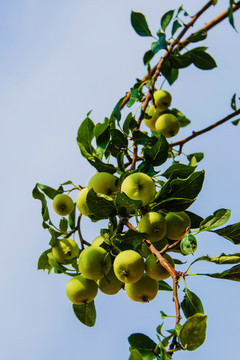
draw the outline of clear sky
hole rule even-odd
[[[3,206],[0,213],[2,233],[1,239],[2,261],[0,306],[1,318],[0,357],[5,360],[41,360],[74,358],[108,360],[128,360],[128,336],[133,332],[143,332],[155,339],[155,328],[161,323],[160,310],[173,315],[174,307],[170,293],[160,293],[154,301],[148,304],[139,304],[130,301],[124,292],[116,296],[98,295],[96,300],[97,322],[94,328],[84,327],[74,316],[71,305],[65,295],[66,277],[35,270],[38,257],[48,247],[49,235],[41,226],[40,202],[31,198],[31,191],[37,181],[55,187],[69,179],[84,186],[95,172],[81,156],[75,140],[78,127],[88,111],[93,109],[92,118],[95,122],[101,121],[110,114],[116,102],[132,85],[137,77],[142,77],[146,74],[142,61],[143,53],[150,48],[151,39],[139,37],[130,26],[130,10],[144,13],[154,34],[159,28],[159,19],[164,12],[181,4],[175,0],[162,1],[152,0],[111,1],[57,0],[1,0],[0,5],[0,39],[1,53],[0,62],[1,172],[1,194]],[[180,132],[176,139],[180,139],[222,118],[230,113],[230,100],[234,92],[239,92],[240,74],[239,70],[240,46],[239,34],[225,21],[210,32],[204,44],[217,62],[219,68],[204,72],[192,66],[181,71],[179,79],[171,88],[165,83],[164,88],[172,93],[174,107],[178,108],[192,120],[192,124]],[[231,223],[240,221],[239,202],[240,195],[239,148],[240,127],[234,127],[230,122],[184,146],[184,152],[189,153],[203,150],[205,157],[198,167],[206,170],[206,178],[202,192],[191,210],[204,217],[222,207],[232,209]],[[176,359],[219,359],[236,359],[236,349],[239,339],[239,283],[194,277],[188,280],[189,288],[202,299],[206,313],[209,317],[206,343],[195,352],[183,352],[176,355]],[[209,233],[199,236],[197,256],[208,254],[215,257],[222,251],[229,253],[240,252],[238,247],[220,237]],[[201,18],[196,29],[226,9],[228,1],[224,0]],[[85,218],[83,232],[86,239],[91,242],[98,235],[100,224],[93,225]],[[206,1],[184,0],[184,7],[193,15]],[[201,263],[193,269],[203,272],[217,271],[217,266]],[[236,27],[240,29],[239,12],[235,17]],[[169,320],[165,329],[172,328],[173,322]]]

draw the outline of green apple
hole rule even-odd
[[[170,106],[172,98],[170,93],[168,91],[162,90],[158,90],[154,92],[153,96],[155,105],[158,109],[160,111],[165,111]]]
[[[151,178],[151,177],[144,173],[139,172],[131,174],[125,178],[121,186],[121,191],[125,193],[128,197],[134,200],[141,200],[144,206],[145,205],[146,205],[152,201],[154,197],[156,191],[156,187],[155,184]]]
[[[170,138],[176,135],[179,131],[180,127],[179,120],[174,115],[167,113],[166,114],[160,115],[155,124],[155,131],[158,133],[162,133],[166,138]]]
[[[188,234],[182,239],[180,244],[180,248],[183,254],[187,255],[192,254],[196,251],[197,247],[197,241],[194,235],[190,234]]]
[[[55,259],[61,264],[70,264],[72,260],[73,259],[79,256],[79,248],[76,242],[73,240],[67,238],[63,238],[65,239],[58,240],[57,244],[52,247],[52,253]]]
[[[109,173],[105,172],[98,172],[90,178],[88,185],[88,189],[89,191],[92,187],[96,193],[99,193],[104,194],[109,196],[113,196],[117,190],[117,186],[116,185],[117,178],[113,175]]]
[[[163,239],[166,234],[167,230],[167,224],[165,219],[164,216],[157,212],[149,212],[142,216],[142,217],[138,225],[138,228],[139,232],[147,233],[146,238],[152,242],[156,242],[162,239]]]
[[[106,250],[101,247],[93,246],[89,246],[89,247],[85,249],[80,253],[79,260],[78,264],[79,270],[82,274],[85,277],[92,280],[97,280],[103,278],[109,271],[111,267],[111,259],[109,254]]]
[[[117,278],[112,267],[108,273],[107,275],[106,275],[101,279],[97,281],[97,283],[101,292],[102,292],[109,295],[114,295],[116,294],[123,288],[124,284],[124,283]]]
[[[142,276],[143,275],[145,266],[143,258],[139,253],[133,250],[124,250],[117,255],[114,261],[113,266],[116,277],[121,281],[125,283],[133,283],[139,281]]]
[[[65,194],[59,194],[55,196],[53,200],[53,208],[56,213],[61,216],[65,216],[71,213],[74,207],[74,205],[73,201],[70,196],[69,196]]]
[[[170,275],[168,271],[159,263],[161,262],[157,262],[157,258],[152,254],[151,254],[147,257],[146,262],[146,272],[149,277],[156,280],[164,280],[170,277]],[[167,254],[164,254],[163,256],[170,264],[174,269],[175,266],[173,259]]]
[[[181,238],[185,233],[187,229],[191,225],[191,221],[189,217],[186,213],[182,211],[183,212],[170,212],[166,215],[165,219],[167,223],[167,232],[166,236],[171,240],[177,240]]]
[[[67,296],[72,303],[79,305],[88,303],[92,301],[96,296],[98,291],[98,287],[96,282],[92,280],[86,278],[82,275],[78,275],[69,280],[66,287],[66,292]]]
[[[98,236],[98,237],[94,239],[91,245],[92,246],[99,246],[104,243],[104,238],[102,236]]]
[[[152,279],[148,277],[146,273],[144,273],[141,279],[135,283],[131,283],[125,284],[125,289],[128,296],[131,300],[139,302],[148,302],[154,299],[156,296],[158,292],[158,285],[157,281]]]
[[[90,214],[86,201],[87,194],[88,192],[88,188],[83,188],[78,194],[76,200],[76,204],[80,212],[81,213],[86,216],[88,216]]]
[[[161,114],[161,112],[152,105],[148,107],[145,112],[144,119],[145,124],[153,131],[155,131],[155,125],[156,121]],[[152,118],[149,118],[150,117]]]
[[[152,253],[150,249],[149,248],[146,243],[142,243],[139,248],[138,251],[144,258],[146,258]],[[155,242],[154,243],[154,247],[159,251],[163,249],[168,243],[168,240],[165,236],[162,240]]]

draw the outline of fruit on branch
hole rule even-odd
[[[141,200],[143,204],[143,206],[146,205],[152,201],[154,197],[156,190],[155,184],[150,176],[149,176],[144,173],[139,172],[137,173],[133,173],[126,177],[123,182],[121,186],[121,191],[125,193],[128,197],[134,200]]]
[[[79,260],[78,264],[79,270],[82,274],[85,277],[92,280],[97,280],[103,278],[110,270],[112,264],[111,261],[110,255],[106,250],[101,247],[91,246],[89,246],[89,247],[85,249],[80,253]]]
[[[169,272],[162,266],[156,257],[152,254],[151,254],[147,257],[146,262],[146,272],[149,277],[156,280],[164,280],[170,277],[171,276]],[[163,256],[170,264],[174,269],[175,267],[174,260],[167,254],[164,254]]]
[[[139,232],[146,233],[146,238],[152,242],[156,242],[163,239],[165,237],[167,230],[167,224],[165,219],[164,216],[157,212],[149,212],[142,216],[142,217],[138,225],[138,228]]]
[[[86,216],[88,216],[90,214],[86,201],[87,194],[88,192],[88,188],[83,188],[78,194],[76,200],[76,204],[80,212],[81,213]]]
[[[154,92],[153,97],[155,105],[159,111],[163,111],[167,110],[171,103],[172,98],[170,93],[168,91],[162,90],[158,90]]]
[[[53,200],[53,208],[56,213],[61,216],[65,216],[71,213],[74,208],[74,204],[73,201],[70,196],[69,196],[65,194],[59,194],[55,196]]]
[[[98,236],[98,237],[94,239],[91,245],[92,246],[100,246],[103,242],[104,244],[104,238],[102,236]]]
[[[179,120],[174,115],[167,113],[166,114],[160,115],[155,124],[155,131],[159,133],[162,133],[166,138],[170,138],[176,135],[179,131],[180,127]]]
[[[142,276],[143,275],[145,266],[143,258],[139,253],[133,250],[124,250],[117,255],[114,261],[113,266],[116,277],[121,281],[125,283],[133,283],[139,281]]]
[[[123,288],[124,284],[124,283],[117,278],[113,269],[113,266],[108,273],[107,275],[106,275],[101,279],[97,281],[100,291],[108,295],[114,295],[116,294]]]
[[[144,121],[147,126],[153,131],[155,131],[155,125],[156,121],[161,114],[161,112],[152,105],[146,109],[144,116]]]
[[[104,194],[109,196],[113,196],[117,190],[117,186],[116,185],[117,178],[113,175],[109,173],[105,172],[98,172],[90,178],[88,185],[88,189],[89,191],[92,187],[96,193],[99,193]]]
[[[157,281],[152,279],[145,273],[144,273],[141,279],[135,283],[131,283],[125,284],[125,289],[128,296],[131,300],[139,302],[148,302],[154,299],[156,296],[158,292],[158,285]]]
[[[86,278],[82,275],[78,275],[69,280],[66,287],[66,292],[67,296],[72,303],[79,305],[88,303],[92,301],[96,296],[98,291],[98,287],[96,282],[92,280]]]
[[[191,221],[189,217],[186,213],[182,211],[183,212],[170,212],[166,215],[165,219],[167,223],[167,235],[166,233],[167,238],[171,239],[172,240],[177,240],[181,238],[185,233],[187,229],[191,225]]]
[[[152,253],[147,244],[142,242],[140,248],[139,247],[138,251],[144,258],[146,258]],[[154,243],[154,247],[159,251],[163,249],[168,243],[168,240],[165,236],[162,240],[155,242]]]
[[[188,234],[182,239],[180,244],[180,248],[183,254],[187,255],[192,254],[196,251],[197,247],[197,241],[194,235],[190,234]]]
[[[70,264],[74,258],[78,257],[79,255],[79,248],[77,244],[74,240],[66,238],[63,239],[59,240],[58,240],[56,246],[55,244],[52,248],[52,253],[55,259],[61,264]]]

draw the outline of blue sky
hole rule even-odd
[[[80,155],[75,139],[78,127],[88,111],[93,108],[92,119],[97,123],[110,114],[116,102],[133,85],[135,78],[146,75],[141,56],[150,48],[151,39],[138,37],[130,26],[130,10],[144,13],[153,32],[158,31],[160,18],[164,11],[180,6],[178,1],[136,0],[119,2],[115,1],[45,0],[1,0],[0,5],[0,43],[1,49],[0,68],[1,162],[2,166],[1,185],[4,206],[1,210],[2,228],[2,269],[1,280],[2,288],[0,301],[1,315],[1,326],[0,355],[3,360],[23,359],[28,360],[62,359],[74,357],[123,360],[128,358],[128,336],[132,332],[144,332],[155,339],[155,328],[161,321],[159,309],[171,314],[174,310],[170,294],[162,292],[151,304],[139,304],[132,302],[122,293],[114,297],[99,294],[96,303],[98,317],[96,327],[89,329],[79,323],[72,313],[71,305],[65,295],[66,278],[36,271],[37,258],[48,246],[49,236],[41,227],[40,203],[31,198],[31,191],[37,181],[55,187],[69,179],[84,186],[95,172]],[[232,111],[229,104],[233,93],[239,92],[239,36],[226,21],[210,31],[205,44],[219,66],[210,72],[204,72],[193,67],[182,71],[178,80],[171,88],[165,83],[164,88],[172,93],[174,107],[178,108],[192,120],[192,125],[182,130],[176,139],[180,139],[222,118]],[[239,222],[239,127],[234,127],[229,123],[190,142],[184,148],[184,152],[204,151],[205,157],[198,167],[207,171],[203,190],[191,210],[205,217],[221,207],[233,209],[230,223]],[[237,357],[235,352],[239,330],[239,292],[238,283],[193,277],[188,280],[189,288],[200,296],[209,317],[207,339],[204,345],[194,353],[194,360],[204,357],[221,359]],[[199,236],[197,255],[240,252],[238,247],[210,233]],[[100,224],[93,225],[84,218],[83,236],[90,242],[98,235]],[[199,21],[199,27],[223,11],[229,3],[225,0]],[[206,2],[186,0],[183,5],[192,14]],[[210,263],[198,267],[202,272],[217,270]],[[192,359],[192,352],[176,354],[176,359]],[[235,17],[236,26],[240,30],[239,13]],[[173,325],[170,320],[165,327],[170,329]]]

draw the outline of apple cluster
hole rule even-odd
[[[114,295],[124,288],[130,299],[140,302],[149,302],[156,297],[158,290],[158,280],[164,280],[170,277],[169,273],[160,263],[144,241],[136,250],[129,249],[121,250],[111,242],[106,241],[105,236],[98,236],[91,245],[81,251],[74,240],[66,238],[59,240],[52,248],[52,254],[57,262],[64,265],[73,263],[73,259],[77,260],[77,274],[67,283],[66,292],[71,302],[78,305],[91,302],[96,297],[98,290],[109,295]],[[193,252],[196,248],[195,236],[188,234],[191,224],[189,216],[184,211],[163,213],[159,211],[151,211],[149,206],[154,200],[156,193],[156,185],[152,178],[145,173],[134,172],[125,177],[120,185],[117,177],[109,173],[99,172],[92,176],[86,188],[81,189],[76,198],[76,204],[81,214],[88,216],[92,215],[87,203],[87,197],[89,190],[93,189],[98,194],[114,198],[119,190],[127,195],[129,199],[142,201],[142,208],[146,210],[137,225],[138,232],[143,233],[145,238],[151,241],[156,249],[160,251],[167,245],[175,242],[182,238],[180,248],[175,250],[187,255]],[[57,214],[64,216],[71,213],[75,204],[69,195],[59,194],[53,200],[53,207]],[[174,269],[175,263],[171,256],[166,253],[163,256]]]
[[[162,133],[166,138],[170,138],[174,136],[179,132],[180,126],[178,118],[168,109],[171,104],[172,99],[171,95],[168,91],[162,90],[156,90],[153,95],[153,104],[148,107],[145,112],[144,119],[145,124],[153,131],[156,133]]]

